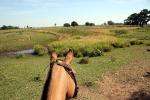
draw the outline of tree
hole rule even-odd
[[[57,25],[55,22],[54,26],[56,27]]]
[[[140,26],[147,25],[147,24],[150,20],[150,11],[147,10],[149,9],[143,9],[139,14],[139,21],[138,19],[139,23]]]
[[[96,24],[87,22],[86,21],[85,26],[96,26],[94,25]]]
[[[0,28],[3,30],[4,30],[8,29],[6,25],[4,25]]]
[[[19,29],[19,27],[15,26],[10,26],[2,25],[4,26],[0,27],[1,30],[12,29]]]
[[[65,27],[70,27],[70,24],[69,23],[65,23],[64,26]]]
[[[86,21],[85,26],[89,26],[89,24],[91,23],[87,22]]]
[[[71,26],[74,26],[72,27],[77,26],[78,26],[78,23],[75,21],[74,20],[71,24]]]
[[[127,25],[140,25],[142,28],[144,24],[145,26],[150,20],[150,11],[147,10],[149,9],[144,9],[139,13],[135,13],[131,14],[128,18],[124,20],[124,24]]]
[[[110,25],[114,25],[114,22],[112,21],[107,21],[107,24]]]
[[[90,23],[89,26],[95,26],[95,24],[94,23]]]

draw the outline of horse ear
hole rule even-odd
[[[70,48],[66,55],[65,60],[64,60],[67,65],[70,65],[72,61],[74,56],[72,48],[71,50]]]
[[[54,50],[50,52],[50,63],[52,63],[56,61],[57,59],[57,55],[55,51],[56,50]]]

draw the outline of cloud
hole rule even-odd
[[[120,4],[129,3],[139,3],[150,2],[147,0],[111,0],[112,2],[117,3],[122,3]]]

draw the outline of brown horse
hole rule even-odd
[[[65,59],[63,60],[57,60],[57,54],[53,50],[50,54],[50,68],[46,82],[44,88],[42,96],[42,98],[40,99],[45,100],[67,100],[76,96],[77,94],[77,89],[78,91],[77,84],[75,77],[75,72],[71,66],[71,63],[73,59],[73,51],[70,49],[66,55]]]

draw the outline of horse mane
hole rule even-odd
[[[50,64],[50,70],[49,70],[47,78],[43,88],[42,97],[41,95],[41,100],[47,100],[48,92],[48,91],[50,84],[52,72],[52,68],[53,66],[54,65]]]

